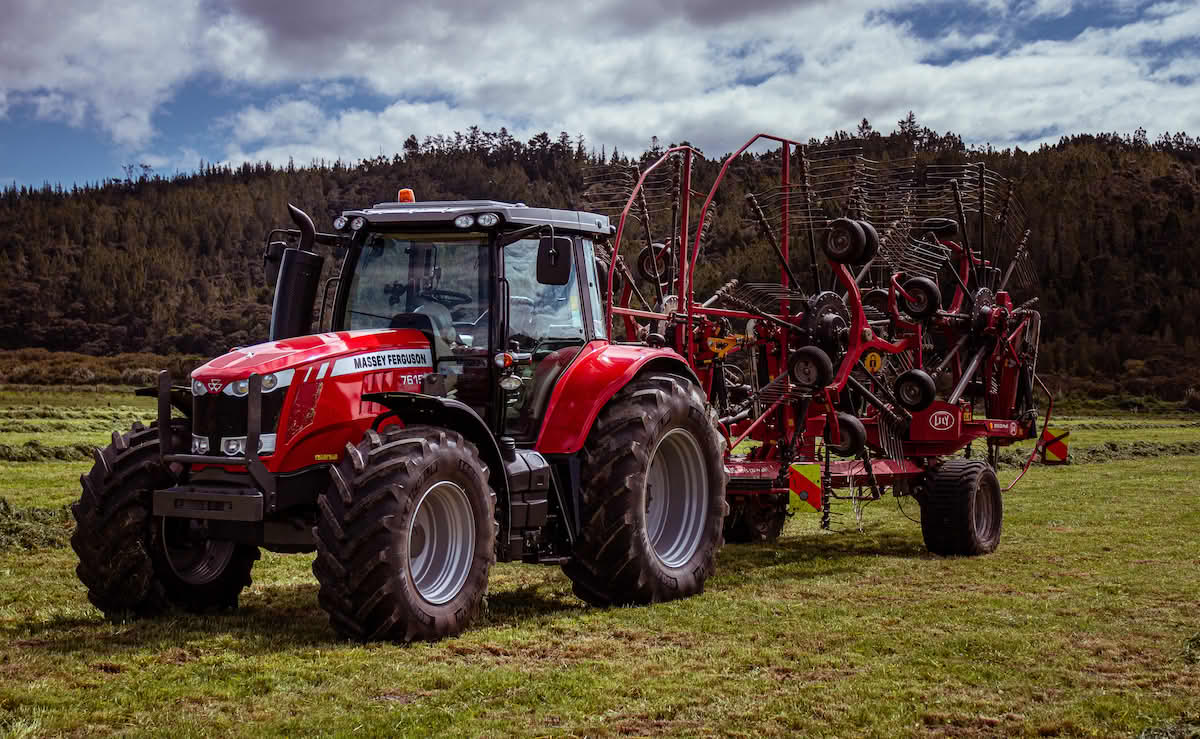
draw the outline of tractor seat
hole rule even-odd
[[[958,232],[958,225],[957,221],[947,218],[928,218],[921,222],[920,230],[923,232],[931,232],[939,238],[947,238],[954,237]]]
[[[389,328],[396,329],[416,329],[426,336],[434,350],[434,363],[441,357],[448,357],[451,353],[450,346],[435,329],[434,321],[430,315],[425,313],[410,312],[395,314],[389,324]]]

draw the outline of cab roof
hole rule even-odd
[[[529,207],[522,203],[507,203],[489,200],[457,201],[384,202],[367,209],[343,211],[343,216],[349,219],[360,216],[364,218],[371,224],[413,224],[452,223],[457,216],[467,214],[496,213],[501,219],[501,224],[534,225],[550,225],[555,228],[596,234],[609,235],[614,231],[607,216],[581,211]]]

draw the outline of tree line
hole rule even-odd
[[[541,133],[523,142],[502,129],[492,133],[473,126],[469,131],[407,140],[399,153],[351,162],[202,164],[196,171],[163,176],[144,166],[129,165],[124,177],[80,186],[4,187],[0,200],[0,349],[35,347],[104,356],[125,352],[211,355],[265,338],[272,288],[263,282],[261,256],[264,237],[272,228],[287,226],[286,203],[296,203],[324,229],[339,212],[393,199],[398,187],[412,187],[420,199],[491,199],[570,208],[588,207],[588,173],[601,164],[632,166],[652,160],[663,148],[656,139],[641,153],[595,150],[581,137]],[[918,165],[980,161],[1014,181],[1027,212],[1044,321],[1041,368],[1093,394],[1123,393],[1178,399],[1196,380],[1200,354],[1200,250],[1196,236],[1200,222],[1200,142],[1186,134],[1080,134],[1031,151],[965,146],[960,135],[922,127],[911,113],[883,134],[864,119],[854,132],[840,131],[810,144],[856,143],[868,158],[883,160],[915,155]],[[748,278],[766,269],[767,252],[745,218],[736,188],[720,199],[697,286],[704,291],[735,277]],[[724,157],[701,156],[693,173],[699,184],[711,183]]]

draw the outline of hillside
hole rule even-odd
[[[403,152],[353,164],[206,166],[196,173],[164,178],[149,173],[85,187],[6,188],[0,200],[0,349],[38,347],[102,355],[131,352],[211,355],[264,336],[272,290],[263,283],[260,261],[263,239],[270,228],[285,225],[287,201],[312,213],[320,229],[342,210],[392,198],[398,186],[413,187],[421,199],[489,198],[568,207],[581,206],[586,168],[600,161],[627,161],[622,154],[590,151],[581,139],[541,134],[524,143],[506,134],[476,130],[407,143]],[[967,149],[957,135],[920,128],[910,115],[892,134],[878,134],[864,121],[856,133],[870,158],[898,157],[915,150],[919,163],[979,161],[1017,181],[1029,219],[1045,317],[1043,370],[1075,379],[1070,386],[1096,396],[1119,392],[1178,400],[1189,386],[1200,384],[1195,367],[1200,360],[1200,263],[1200,143],[1187,136],[1074,136],[1032,152]],[[756,267],[737,257],[749,238],[736,206],[719,210],[708,268],[699,276],[710,283],[744,275]],[[719,156],[697,165],[700,184],[710,182],[721,161]],[[827,140],[847,140],[851,135],[839,131]]]

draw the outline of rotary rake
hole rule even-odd
[[[818,147],[760,133],[727,159],[706,192],[692,189],[693,149],[675,146],[640,171],[601,169],[588,176],[591,206],[620,216],[612,250],[598,256],[608,278],[609,331],[624,332],[626,340],[671,347],[686,359],[705,387],[727,440],[728,501],[727,540],[775,538],[799,499],[821,512],[824,527],[832,526],[831,499],[849,498],[860,521],[862,506],[886,492],[918,498],[926,547],[939,554],[979,554],[992,551],[999,542],[1002,502],[995,467],[999,448],[1038,437],[1037,389],[1049,399],[1043,424],[1048,424],[1054,401],[1036,373],[1040,324],[1025,214],[1010,182],[980,163],[920,166],[914,157],[874,162],[852,143]],[[773,281],[731,279],[704,298],[695,295],[694,276],[703,245],[712,235],[715,203],[744,200],[743,227],[755,234],[751,248],[767,249],[778,275]],[[622,243],[634,229],[642,241],[632,270],[626,267]],[[986,458],[969,458],[974,440],[987,444]],[[1040,441],[1017,476],[1004,490],[1016,485],[1040,450]],[[756,157],[745,152],[765,144],[779,148]],[[670,235],[656,241],[652,230],[666,227]]]

